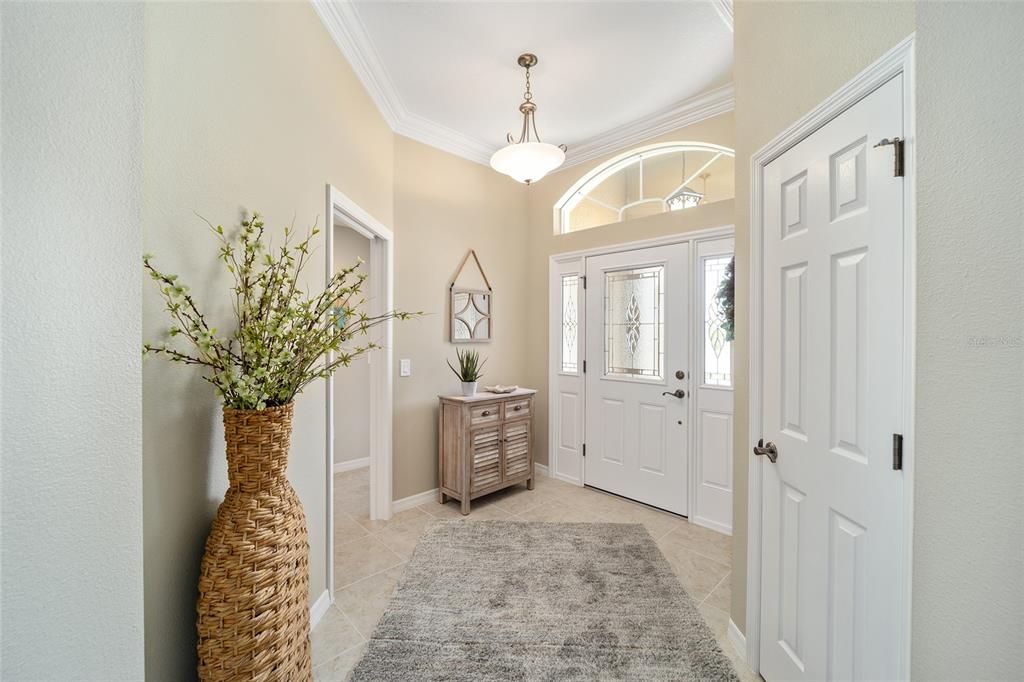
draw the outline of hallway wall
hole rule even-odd
[[[393,135],[309,3],[151,3],[145,6],[145,107],[143,241],[158,266],[179,274],[222,329],[233,329],[228,294],[231,279],[216,259],[216,242],[196,213],[228,228],[236,226],[244,211],[263,212],[271,239],[281,240],[283,227],[293,222],[299,231],[314,223],[325,224],[325,182],[333,184],[386,226],[393,222]],[[195,678],[194,611],[199,561],[212,516],[227,487],[220,404],[197,371],[150,357],[144,364],[145,619],[147,680],[158,682]],[[310,540],[311,600],[326,590],[325,393],[322,384],[313,384],[297,401],[288,475],[305,508]],[[167,321],[151,281],[143,284],[143,336],[157,340]],[[322,234],[305,277],[310,289],[324,286]]]
[[[395,364],[402,358],[412,359],[412,377],[395,376],[394,417],[394,499],[400,499],[437,487],[437,395],[461,392],[458,379],[447,366],[446,359],[457,365],[454,345],[449,342],[449,284],[467,251],[474,247],[493,288],[493,337],[492,342],[457,346],[478,351],[487,360],[481,385],[527,383],[525,272],[529,272],[526,242],[526,187],[486,167],[401,136],[395,136],[395,221],[396,257],[395,304],[398,309],[424,311],[424,317],[394,326]],[[485,287],[471,258],[458,281],[461,286]]]
[[[370,406],[367,398],[371,383],[369,367],[372,353],[356,359],[347,367],[335,374],[333,411],[335,435],[334,440],[334,462],[338,463],[370,457]],[[334,229],[334,251],[333,258],[335,273],[352,266],[360,257],[364,262],[359,271],[370,276],[370,239],[347,227],[336,225]],[[367,302],[361,308],[368,311],[370,283],[369,277],[363,284],[362,291]]]

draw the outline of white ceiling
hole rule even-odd
[[[678,0],[671,2],[386,2],[323,0],[315,3],[327,27],[395,131],[482,163],[503,144],[506,131],[519,135],[524,70],[515,63],[520,52],[537,53],[540,62],[531,72],[539,133],[545,142],[568,144],[570,164],[650,136],[732,108],[731,72],[732,64],[731,6],[728,0]]]

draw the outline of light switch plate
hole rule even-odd
[[[411,359],[400,359],[400,376],[407,377],[411,375]]]

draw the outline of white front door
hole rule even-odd
[[[893,147],[872,147],[883,138],[903,137],[903,78],[897,76],[765,167],[763,202],[763,356],[761,434],[752,434],[776,445],[777,462],[763,462],[760,671],[766,680],[892,680],[898,678],[902,614],[900,577],[905,556],[902,471],[894,471],[894,435],[902,432],[904,313],[903,178],[894,177]]]
[[[586,335],[586,394],[585,483],[589,485],[677,513],[687,515],[688,493],[687,420],[689,396],[688,342],[688,262],[689,244],[683,243],[587,258]]]

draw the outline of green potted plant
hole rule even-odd
[[[357,272],[360,262],[335,274],[320,293],[310,294],[299,278],[310,257],[310,242],[319,232],[314,226],[298,244],[286,227],[282,246],[269,247],[261,217],[254,213],[231,238],[220,225],[209,225],[220,242],[218,256],[235,282],[231,289],[237,328],[226,336],[210,325],[179,276],[156,269],[151,255],[143,255],[144,268],[157,285],[171,321],[165,341],[144,344],[143,355],[158,355],[181,364],[197,366],[222,400],[229,487],[213,521],[201,565],[197,619],[200,680],[269,679],[310,679],[308,540],[304,509],[286,477],[294,399],[303,389],[377,346],[361,340],[373,326],[419,314],[391,311],[373,318],[360,310],[360,292],[367,275]]]
[[[475,395],[480,377],[482,376],[482,368],[487,359],[481,360],[477,352],[472,350],[462,351],[457,349],[457,357],[459,365],[458,370],[453,366],[450,361],[447,361],[449,366],[462,383],[463,396],[470,397]]]

